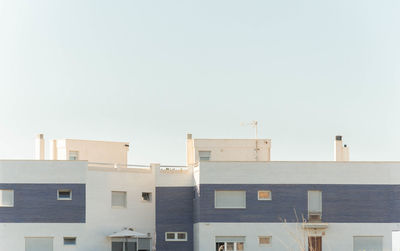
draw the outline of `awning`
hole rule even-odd
[[[122,230],[122,231],[114,233],[108,236],[108,237],[113,238],[133,237],[134,238],[147,238],[148,236],[149,235],[145,234],[130,230]]]

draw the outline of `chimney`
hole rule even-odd
[[[195,155],[194,146],[194,141],[192,137],[192,134],[188,133],[186,139],[187,137],[186,144],[186,151],[187,159],[186,164],[189,166],[194,164]]]
[[[42,134],[40,134],[36,136],[35,143],[35,159],[38,160],[44,160],[45,148],[44,135]]]
[[[349,161],[349,149],[347,145],[343,145],[342,136],[339,135],[335,137],[334,150],[334,157],[335,161]]]

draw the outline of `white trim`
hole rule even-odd
[[[165,232],[165,241],[187,241],[187,232]],[[178,234],[185,234],[185,239],[178,239]],[[167,234],[174,234],[174,239],[169,239],[167,238]]]
[[[272,194],[271,190],[258,190],[257,192],[258,200],[265,201],[271,201],[272,199]],[[264,198],[260,198],[260,194],[259,193],[261,192],[269,192],[269,196],[270,194],[269,198],[265,199]]]
[[[1,200],[0,203],[0,207],[14,207],[14,190],[12,189],[0,189],[0,192],[5,191],[11,191],[12,195],[12,204],[9,205],[5,204],[3,205]]]
[[[72,200],[72,190],[70,189],[58,189],[57,192],[57,200]],[[70,197],[68,198],[60,198],[59,195],[60,192],[68,192],[70,193]]]

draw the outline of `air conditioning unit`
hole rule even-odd
[[[311,222],[321,222],[322,220],[322,214],[319,212],[310,212],[309,214],[308,221]]]

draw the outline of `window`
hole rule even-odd
[[[147,201],[150,202],[151,200],[151,193],[147,192],[142,192],[142,199],[143,201]]]
[[[187,233],[185,232],[166,232],[165,235],[165,240],[168,241],[187,241]]]
[[[308,192],[308,209],[309,221],[313,221],[313,220],[317,221],[321,220],[322,210],[322,193],[321,191],[311,190],[309,191]]]
[[[246,191],[215,191],[215,208],[229,208],[234,209],[236,208],[241,209],[246,208]]]
[[[216,237],[216,251],[243,251],[244,249],[245,237],[237,237],[233,236],[231,237],[227,236],[229,237]]]
[[[64,245],[76,245],[76,237],[64,237]]]
[[[211,151],[199,151],[199,157],[200,161],[209,161],[211,156]]]
[[[33,238],[35,237],[31,237],[29,238],[25,238],[25,251],[53,251],[53,238],[51,237],[41,237]]]
[[[60,200],[71,200],[72,198],[72,191],[70,190],[58,190],[57,195],[57,199]]]
[[[79,158],[79,151],[69,151],[69,160],[78,160]]]
[[[272,237],[270,236],[259,236],[259,245],[267,245],[271,244]]]
[[[262,191],[258,191],[258,200],[272,200],[271,193],[272,192],[268,190],[264,190]]]
[[[127,205],[126,199],[126,195],[127,193],[123,191],[112,191],[112,207],[117,207],[126,208],[126,203]]]
[[[13,207],[14,205],[14,190],[0,189],[0,207]]]
[[[382,251],[383,249],[383,237],[379,236],[354,236],[353,239],[353,243],[354,251]]]

